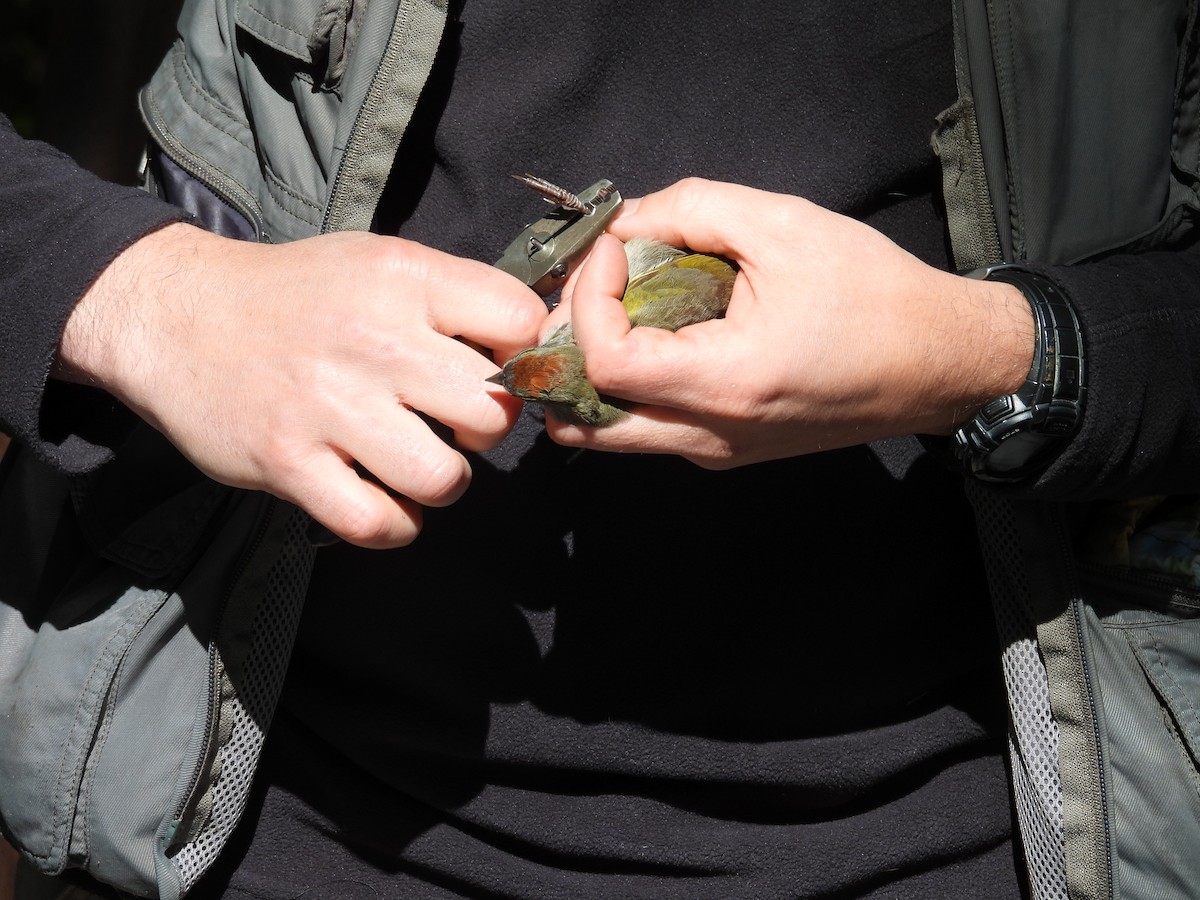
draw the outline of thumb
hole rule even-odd
[[[590,347],[597,349],[620,342],[630,331],[628,316],[620,302],[625,290],[628,274],[627,262],[621,242],[605,233],[597,239],[575,285],[570,299],[572,324],[576,341],[586,359]]]
[[[581,271],[572,300],[572,321],[575,340],[586,362],[588,379],[598,391],[636,402],[675,406],[688,393],[702,360],[704,343],[694,338],[707,322],[691,327],[693,338],[658,328],[631,328],[625,308],[619,301],[625,290],[627,275],[627,264],[622,246],[615,238],[605,235],[598,240],[585,268]]]

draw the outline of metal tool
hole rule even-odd
[[[589,249],[621,207],[622,197],[610,180],[602,179],[580,194],[570,192],[541,178],[526,174],[512,176],[539,193],[555,207],[539,220],[525,227],[509,245],[495,266],[528,284],[540,296],[547,296],[564,284],[578,261]]]

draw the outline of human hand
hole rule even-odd
[[[408,241],[363,233],[330,234],[278,246],[226,240],[181,223],[162,229],[133,244],[103,272],[74,309],[61,341],[57,376],[103,387],[164,433],[200,469],[219,482],[269,492],[300,506],[340,538],[362,546],[382,548],[408,544],[421,529],[421,506],[445,506],[460,498],[471,480],[466,458],[434,433],[419,412],[453,429],[456,445],[478,451],[497,444],[516,421],[520,403],[486,388],[484,381],[497,367],[455,335],[492,349],[501,360],[534,340],[546,311],[540,299],[512,277],[482,263],[457,258]],[[358,477],[355,462],[382,484]]]
[[[672,331],[725,314],[737,273],[727,261],[715,256],[686,252],[643,236],[624,243],[628,276],[621,301],[631,326],[659,327]],[[627,412],[601,398],[586,377],[585,361],[574,339],[569,322],[551,331],[539,345],[520,352],[506,362],[502,371],[492,380],[517,397],[543,404],[549,413],[563,421],[602,427],[624,418]]]
[[[627,205],[609,229],[621,240],[644,234],[680,247],[726,256],[741,266],[726,317],[673,332],[632,328],[618,302],[625,279],[624,256],[614,239],[599,241],[571,290],[569,315],[593,385],[602,393],[634,402],[633,414],[605,429],[588,429],[548,421],[549,432],[560,443],[603,450],[675,453],[714,469],[852,445],[887,436],[911,433],[948,433],[989,399],[1016,390],[1030,369],[1033,344],[1032,314],[1020,291],[1010,285],[965,279],[928,266],[870,227],[798,198],[692,178]]]

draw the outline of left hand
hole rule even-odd
[[[1033,345],[1033,318],[1023,295],[1011,285],[966,279],[926,265],[871,227],[798,198],[692,178],[628,204],[609,229],[620,239],[646,234],[680,247],[723,255],[741,267],[726,317],[671,332],[649,328],[631,329],[618,301],[624,289],[625,259],[616,240],[600,239],[570,292],[570,313],[591,381],[600,392],[634,402],[633,415],[608,428],[590,429],[547,420],[551,436],[562,444],[606,450],[679,454],[708,468],[723,468],[862,443],[883,437],[912,433],[948,433],[989,399],[1016,390],[1029,370]]]

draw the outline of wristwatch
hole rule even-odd
[[[1035,348],[1032,364],[1025,382],[1016,392],[990,401],[950,437],[949,452],[967,473],[983,481],[1015,482],[1038,470],[1078,431],[1086,393],[1086,372],[1083,341],[1078,318],[1064,294],[1052,281],[1034,272],[1009,264],[999,264],[965,273],[965,277],[1010,283],[1024,292],[1035,318]]]

